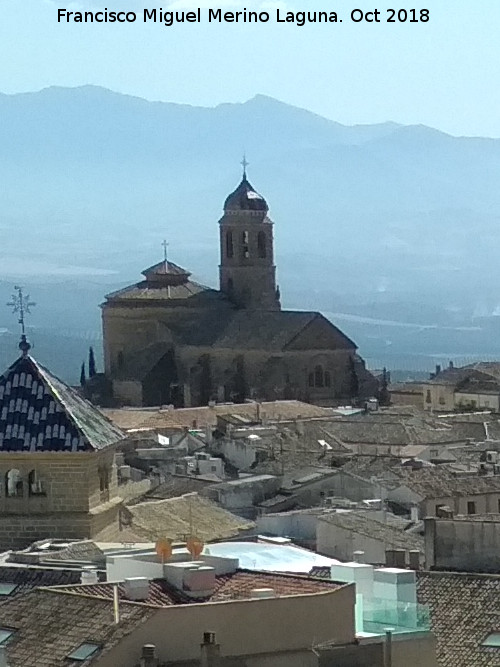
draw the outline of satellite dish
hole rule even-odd
[[[166,538],[161,538],[156,541],[155,548],[156,552],[161,559],[162,563],[166,560],[170,559],[172,555],[172,546],[171,541]]]
[[[186,541],[186,546],[193,559],[194,559],[200,556],[203,550],[204,546],[203,542],[199,538],[195,537],[191,537]]]

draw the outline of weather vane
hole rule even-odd
[[[13,288],[17,291],[12,295],[11,300],[7,305],[13,308],[13,313],[19,313],[18,323],[21,325],[21,330],[22,336],[25,336],[25,315],[31,313],[30,308],[35,306],[36,304],[30,300],[29,295],[24,295],[22,286],[16,286]]]

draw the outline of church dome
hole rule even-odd
[[[267,213],[268,209],[267,203],[263,196],[257,193],[244,174],[242,180],[238,186],[226,199],[224,205],[224,211],[255,211]]]

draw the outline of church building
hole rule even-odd
[[[329,406],[348,403],[373,395],[378,385],[358,355],[355,343],[318,312],[286,311],[281,309],[273,246],[273,223],[269,217],[267,201],[249,183],[245,170],[240,185],[227,197],[219,224],[220,246],[219,291],[191,281],[190,272],[166,259],[144,270],[142,281],[108,295],[102,307],[105,371],[114,404],[140,406],[169,405],[184,407],[205,405],[211,401],[243,402],[247,398],[262,400],[295,399]]]

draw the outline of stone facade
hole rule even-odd
[[[108,295],[102,307],[105,367],[106,376],[112,387],[112,395],[103,398],[117,405],[153,405],[172,404],[177,407],[205,405],[212,400],[241,402],[248,398],[267,400],[294,399],[326,405],[350,402],[374,394],[378,385],[356,352],[356,345],[344,334],[318,312],[281,311],[279,290],[275,278],[272,223],[267,215],[267,202],[252,188],[245,176],[239,186],[226,200],[220,224],[220,291],[209,289],[190,280],[190,273],[169,261],[161,262],[142,272],[146,280]]]
[[[0,453],[0,479],[2,483],[0,491],[0,549],[22,548],[34,541],[48,537],[64,539],[80,539],[91,538],[105,531],[117,538],[119,531],[119,511],[122,500],[117,494],[117,478],[113,448],[97,453]],[[7,488],[8,475],[13,469],[20,472],[16,495],[9,495]],[[37,483],[32,482],[33,472]]]

